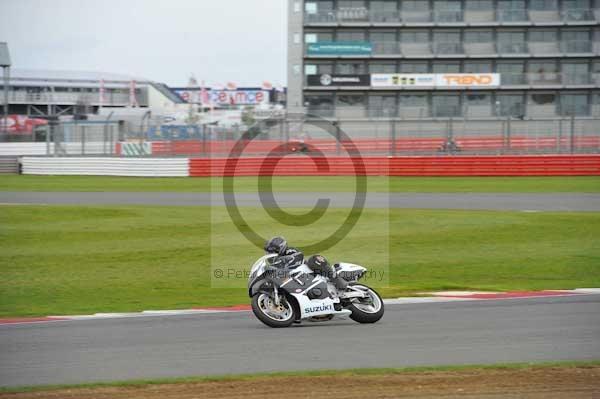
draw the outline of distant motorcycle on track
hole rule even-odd
[[[380,320],[384,313],[383,301],[377,292],[371,288],[357,282],[368,271],[365,267],[349,263],[341,263],[333,265],[336,277],[340,277],[348,283],[342,291],[326,277],[316,273],[305,263],[292,267],[277,265],[275,261],[277,254],[268,254],[258,259],[251,268],[248,284],[249,295],[253,312],[260,321],[273,328],[286,327],[302,320],[319,321],[329,321],[335,317],[348,315],[352,320],[361,323],[374,323]]]

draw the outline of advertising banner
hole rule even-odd
[[[308,55],[371,55],[373,48],[371,42],[317,42],[315,43],[309,43],[307,49]]]
[[[500,74],[489,73],[479,74],[467,74],[458,73],[454,74],[375,74],[371,75],[371,87],[399,88],[422,87],[436,88],[445,87],[496,87],[500,85]]]
[[[206,90],[209,103],[217,106],[222,105],[251,105],[268,104],[270,100],[269,91],[257,90],[239,90]],[[180,96],[184,101],[189,102],[200,103],[202,95],[197,95],[199,90],[191,90],[174,90],[176,94]]]
[[[323,75],[307,75],[307,82],[308,86],[371,86],[371,80],[370,75],[347,75],[343,74],[337,75],[321,74]]]
[[[399,87],[405,88],[414,87],[431,87],[435,86],[435,74],[373,74],[371,77],[371,86],[376,87],[386,87],[390,88]]]
[[[500,74],[489,73],[475,74],[462,74],[440,74],[436,75],[436,87],[443,87],[496,87],[500,85]]]

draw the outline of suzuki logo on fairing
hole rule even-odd
[[[329,311],[333,310],[333,305],[320,305],[322,306],[318,306],[310,308],[306,308],[304,309],[305,313],[310,313],[324,311]]]

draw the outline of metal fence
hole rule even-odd
[[[147,118],[134,122],[83,122],[51,123],[35,136],[38,146],[44,146],[46,151],[37,149],[35,153],[55,156],[96,155],[111,156],[147,156],[168,157],[172,156],[227,157],[238,143],[244,143],[243,156],[262,156],[274,152],[285,154],[321,153],[327,155],[344,155],[348,139],[364,155],[458,155],[600,153],[600,118],[588,117],[564,117],[527,119],[510,117],[472,118],[457,117],[437,118],[391,118],[376,112],[367,112],[365,117],[352,117],[336,112],[336,117],[323,117],[309,114],[302,117],[281,114],[260,120],[250,126],[241,124],[222,128],[217,124],[185,124],[165,123]],[[3,147],[14,143],[0,143],[0,154]]]

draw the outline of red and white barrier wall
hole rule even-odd
[[[287,176],[351,176],[357,174],[372,176],[572,176],[585,175],[600,176],[600,153],[591,155],[541,155],[519,156],[466,156],[362,157],[360,163],[355,164],[350,157],[325,157],[312,159],[306,156],[296,155],[279,158],[249,157],[239,158],[236,164],[226,158],[151,158],[69,157],[21,157],[23,174],[55,175],[96,175],[119,176],[173,177],[246,176],[270,175]]]
[[[23,174],[44,175],[94,175],[117,176],[162,177],[184,177],[189,176],[189,158],[121,158],[99,157],[22,157],[21,161]]]
[[[407,157],[362,157],[362,168],[358,169],[360,173],[370,176],[541,176],[559,176],[600,175],[600,155],[540,155],[536,156],[429,156]],[[351,176],[356,174],[355,164],[350,157],[330,157],[318,159],[315,163],[311,158],[294,156],[281,158],[239,158],[236,165],[224,158],[190,158],[190,176],[250,176],[265,175],[294,176]]]

